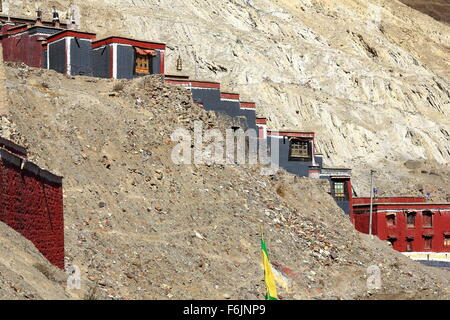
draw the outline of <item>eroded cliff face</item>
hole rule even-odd
[[[126,0],[76,0],[71,2],[80,7],[82,29],[96,32],[101,36],[116,34],[157,41],[165,42],[170,46],[167,55],[167,73],[174,73],[178,56],[183,59],[184,72],[192,77],[222,81],[225,89],[239,92],[244,98],[258,103],[259,115],[267,117],[271,127],[317,131],[318,148],[323,152],[328,165],[355,167],[356,183],[359,193],[367,191],[367,168],[377,168],[388,180],[383,190],[394,191],[391,181],[404,180],[404,188],[397,188],[396,192],[418,192],[417,183],[433,183],[445,191],[450,154],[450,94],[449,90],[450,60],[450,28],[396,1],[389,0],[346,0],[338,1],[316,0],[291,1],[251,0],[217,1],[176,0],[172,1]],[[33,15],[36,2],[12,0],[5,6],[10,15]],[[47,16],[52,5],[65,11],[70,1],[41,1],[40,6],[47,10]],[[431,178],[420,173],[431,169],[440,171]],[[403,165],[407,161],[420,161],[414,168]]]

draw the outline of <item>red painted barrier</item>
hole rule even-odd
[[[33,243],[36,247],[51,263],[64,270],[64,228],[63,203],[62,178],[42,169],[23,158],[16,155],[5,149],[0,149],[0,220],[8,225]]]

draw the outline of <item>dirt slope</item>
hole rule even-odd
[[[327,164],[355,168],[354,184],[360,194],[368,194],[368,169],[377,169],[381,172],[377,180],[381,195],[420,194],[425,183],[440,202],[450,196],[448,177],[450,173],[450,55],[450,27],[395,0],[279,0],[209,0],[205,1],[187,0],[162,1],[142,0],[136,1],[114,0],[55,0],[41,5],[49,19],[52,4],[64,12],[72,2],[80,8],[82,29],[97,32],[99,37],[114,34],[164,42],[169,45],[166,55],[167,73],[176,73],[176,59],[180,56],[183,60],[183,72],[193,77],[222,81],[226,90],[237,91],[246,99],[257,101],[259,115],[268,117],[270,126],[277,128],[298,129],[317,132],[318,148],[323,152]],[[4,13],[23,15],[34,15],[35,3],[21,0],[8,0]],[[416,161],[416,169],[409,169],[408,161]]]
[[[272,177],[261,176],[259,168],[235,166],[176,165],[169,159],[174,143],[168,138],[176,127],[191,129],[194,120],[203,120],[206,126],[218,127],[216,116],[193,104],[188,93],[180,88],[163,85],[157,77],[128,81],[101,80],[83,77],[67,77],[51,71],[35,70],[21,66],[6,68],[10,110],[9,118],[14,124],[12,139],[29,147],[32,157],[38,164],[64,176],[65,226],[67,263],[81,267],[83,279],[97,283],[99,297],[130,299],[261,299],[264,292],[259,246],[260,228],[264,224],[270,255],[279,279],[280,296],[290,299],[330,299],[401,298],[440,299],[450,298],[448,272],[421,266],[389,248],[385,243],[358,233],[325,191],[327,182],[296,178],[282,172]],[[366,284],[367,268],[375,264],[381,267],[383,286],[381,290],[368,291]]]
[[[32,243],[25,239],[19,234],[4,224],[0,222],[0,299],[12,299],[16,300],[39,299],[50,299],[54,300],[75,299],[83,299],[86,290],[76,291],[66,290],[67,276],[64,272],[53,266],[39,253]]]

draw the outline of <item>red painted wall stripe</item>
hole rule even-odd
[[[109,77],[112,78],[113,78],[113,72],[114,60],[115,58],[114,53],[113,46],[111,46],[109,47],[110,53],[110,62]]]
[[[265,124],[263,125],[267,124],[267,119],[265,118],[257,118],[256,121],[257,124]]]
[[[277,136],[296,137],[307,137],[312,138],[316,135],[315,134],[314,132],[297,132],[279,131],[270,131],[270,129],[267,133],[268,135]]]
[[[165,82],[169,84],[176,85],[184,85],[192,87],[204,88],[219,89],[220,89],[220,83],[208,82],[192,81],[186,80],[182,80],[166,79]]]
[[[164,51],[160,51],[160,74],[164,74],[165,72],[165,53]]]
[[[241,107],[246,108],[256,109],[256,103],[252,102],[240,102],[241,106]]]
[[[221,99],[227,99],[238,100],[240,99],[240,95],[235,93],[221,93]]]
[[[96,35],[92,33],[81,32],[75,31],[66,30],[51,36],[47,38],[47,43],[51,43],[66,37],[73,37],[87,39],[95,39]]]
[[[375,199],[374,198],[373,203],[425,203],[426,199],[422,197],[380,197]],[[354,199],[354,204],[370,204],[370,198],[368,197],[360,197]]]

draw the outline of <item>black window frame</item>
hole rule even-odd
[[[397,222],[397,218],[395,214],[393,213],[389,214],[387,214],[386,217],[386,224],[388,227],[392,226],[390,227],[396,226]],[[393,217],[393,219],[390,219],[390,217]],[[394,223],[390,223],[391,220]]]
[[[414,238],[406,238],[406,252],[414,252],[414,246],[413,248],[414,242]]]
[[[406,214],[406,218],[407,228],[416,228],[416,222],[417,212],[407,212]],[[412,217],[414,222],[413,224],[410,224],[410,217]]]
[[[302,161],[306,162],[308,161],[312,161],[312,140],[308,139],[300,138],[290,138],[289,141],[289,155],[288,160],[291,161]],[[292,153],[292,147],[295,142],[307,143],[308,156],[306,157],[301,157],[293,156]]]
[[[346,180],[331,180],[332,188],[332,195],[335,200],[340,201],[348,201],[349,199],[348,189],[347,182]],[[336,194],[336,184],[338,183],[342,183],[344,188],[344,197],[338,196]]]
[[[432,250],[433,248],[433,236],[431,235],[425,235],[423,236],[424,240],[424,250]],[[427,244],[429,244],[429,247],[427,247]]]
[[[154,57],[150,55],[147,55],[148,59],[148,73],[146,73],[138,72],[138,59],[139,57],[143,57],[143,55],[141,55],[136,52],[134,54],[134,74],[137,75],[149,75],[153,74],[153,59]],[[141,68],[140,70],[142,70]]]
[[[433,217],[434,215],[432,211],[426,210],[422,212],[422,227],[425,228],[433,228],[433,219],[434,221]],[[430,224],[425,224],[425,217],[429,217],[430,221]]]

